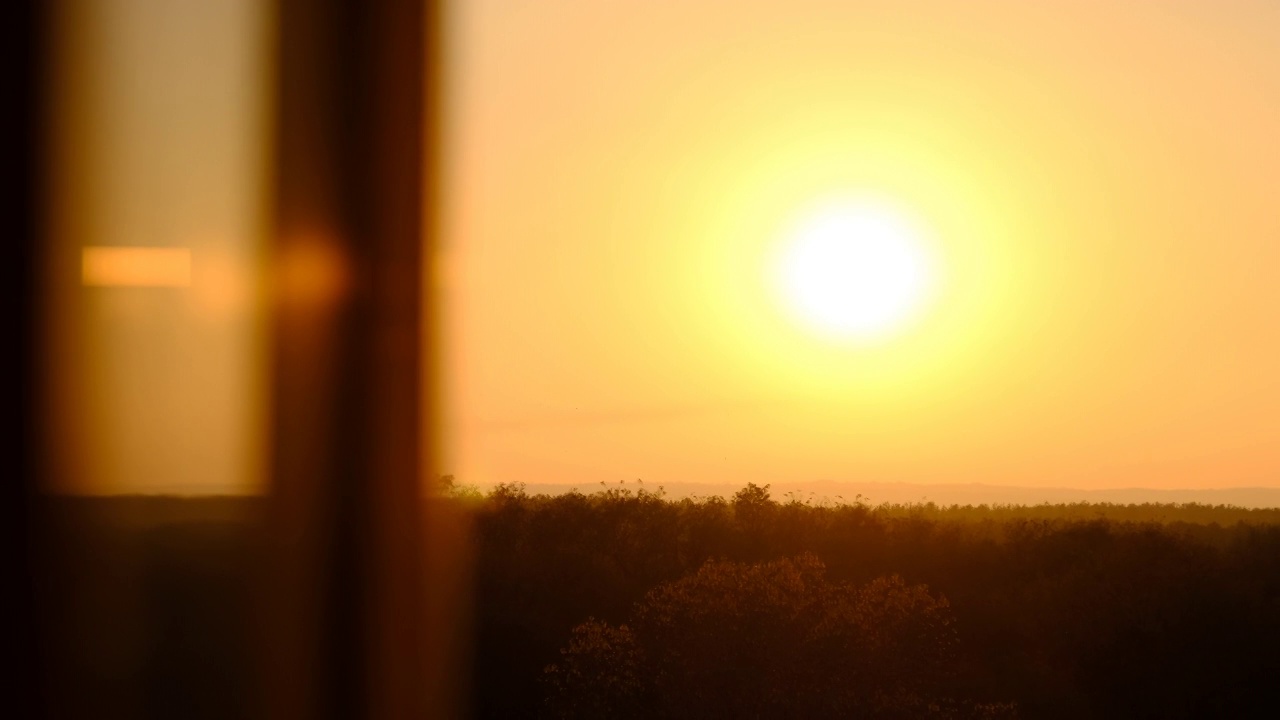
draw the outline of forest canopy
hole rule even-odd
[[[1275,511],[1195,505],[889,506],[772,497],[767,486],[748,485],[733,496],[666,500],[660,490],[611,486],[592,494],[532,495],[516,483],[484,494],[454,490],[471,518],[476,564],[474,707],[480,717],[544,716],[553,717],[1197,717],[1247,714],[1280,670],[1273,648],[1280,645],[1280,530]]]

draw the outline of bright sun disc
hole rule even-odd
[[[786,305],[804,324],[824,334],[850,340],[874,340],[903,328],[918,313],[928,296],[933,279],[929,259],[918,226],[890,207],[873,203],[845,202],[825,206],[802,217],[787,235],[776,267],[778,288]]]

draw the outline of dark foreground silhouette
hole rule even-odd
[[[617,626],[591,619],[575,628],[559,662],[548,667],[548,714],[567,718],[722,717],[1004,717],[1013,707],[965,702],[965,688],[954,685],[957,637],[946,600],[932,595],[924,585],[909,586],[898,576],[886,576],[861,586],[827,580],[822,562],[807,553],[796,558],[751,564],[711,560],[696,573],[651,590],[631,613],[630,623]]]
[[[818,505],[793,497],[776,503],[765,488],[749,486],[732,497],[666,502],[659,493],[614,489],[590,495],[527,496],[521,486],[501,486],[475,504],[476,589],[474,707],[481,717],[838,717],[929,717],[1130,718],[1272,717],[1276,703],[1271,689],[1280,672],[1280,531],[1276,511],[1190,505],[985,507]]]
[[[748,486],[731,498],[665,500],[660,493],[615,488],[593,494],[527,495],[521,486],[505,485],[484,496],[456,488],[438,503],[463,514],[472,590],[468,618],[471,712],[482,718],[702,718],[945,717],[1122,718],[1275,717],[1274,681],[1280,672],[1280,512],[1194,505],[1075,505],[1020,507],[871,506],[770,498],[767,488]],[[256,706],[254,624],[257,499],[66,498],[49,505],[66,539],[50,575],[45,616],[66,650],[54,658],[68,716],[85,716],[129,693],[144,698],[146,717],[246,717]]]

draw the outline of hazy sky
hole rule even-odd
[[[465,482],[734,481],[872,480],[1036,485],[1190,487],[1280,484],[1280,5],[1270,0],[1126,3],[974,0],[647,2],[468,0],[452,7],[444,246],[440,268],[447,328],[448,470]],[[842,192],[872,193],[898,203],[930,227],[941,272],[935,303],[910,328],[874,346],[849,347],[810,332],[787,315],[767,286],[770,258],[796,213],[819,198]]]
[[[446,463],[462,482],[702,482],[911,481],[1102,487],[1280,486],[1280,6],[1273,0],[1181,2],[931,0],[829,1],[457,0],[448,5],[444,225],[438,267],[445,322]],[[262,488],[265,397],[262,299],[255,291],[269,219],[270,22],[254,0],[178,3],[167,0],[74,0],[60,5],[53,88],[49,370],[59,488],[98,491],[220,492]],[[788,230],[815,203],[846,194],[878,198],[922,228],[938,280],[921,314],[875,344],[839,344],[796,321],[770,286]],[[114,246],[181,249],[190,263],[183,287],[105,286],[81,277],[82,250]]]

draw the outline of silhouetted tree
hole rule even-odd
[[[822,716],[834,696],[796,690],[804,677],[820,688],[856,679],[885,689],[879,716],[904,706],[906,715],[1000,716],[1008,707],[979,703],[1009,700],[1030,718],[1246,717],[1280,674],[1280,510],[1166,505],[957,506],[774,502],[765,486],[749,486],[727,500],[717,496],[669,501],[654,493],[611,485],[594,494],[539,495],[508,484],[475,505],[476,564],[474,711],[481,718],[530,717],[542,707],[557,716],[587,716],[612,701],[616,710],[662,718],[663,697],[676,697],[675,673],[704,674],[705,712],[719,700],[734,709],[739,698],[795,695],[758,716]],[[873,650],[875,634],[860,636],[830,607],[859,607],[839,593],[874,586],[878,578],[897,575],[906,590],[927,582],[926,598],[946,596],[951,642],[938,673],[918,656]],[[823,583],[846,591],[790,592],[788,583],[759,580],[786,557],[802,579],[804,554],[823,559]],[[602,666],[636,671],[616,678],[618,688],[638,677],[640,691],[621,695],[608,684],[583,685]],[[573,665],[606,641],[624,661]],[[815,613],[845,630],[808,635],[795,629],[816,627]],[[893,691],[895,678],[912,673],[930,680],[918,687]],[[772,651],[755,655],[736,648],[750,637]],[[730,583],[748,567],[758,580]],[[599,628],[571,631],[593,616]],[[660,607],[668,608],[669,624],[656,621]],[[770,665],[769,657],[794,659]]]
[[[765,718],[922,717],[982,716],[982,711],[951,696],[950,672],[955,660],[956,637],[947,600],[891,575],[861,586],[827,581],[824,564],[810,554],[794,558],[755,564],[712,561],[690,576],[655,587],[635,608],[631,624],[614,627],[592,619],[574,630],[560,662],[547,668],[550,709],[555,717]]]

